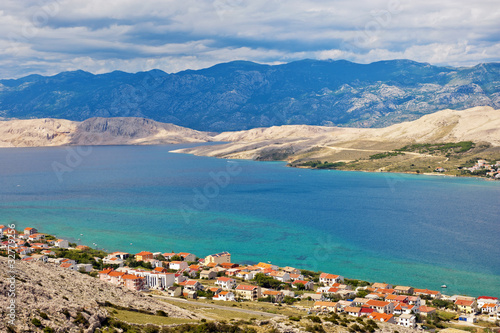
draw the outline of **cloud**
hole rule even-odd
[[[457,1],[359,0],[355,1],[244,0],[181,1],[167,0],[90,0],[84,1],[66,0],[26,1],[3,0],[0,9],[0,78],[18,77],[32,73],[53,74],[66,70],[81,69],[97,73],[119,70],[131,72],[156,68],[171,72],[192,68],[196,69],[231,60],[247,60],[265,63],[281,63],[305,58],[326,59],[344,59],[365,63],[384,59],[405,58],[440,65],[474,65],[481,62],[495,62],[500,60],[500,14],[494,1]]]

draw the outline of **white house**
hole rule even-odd
[[[320,275],[319,282],[323,284],[324,285],[332,285],[335,283],[339,283],[344,281],[344,277],[343,276],[325,273],[321,273]]]
[[[219,277],[215,283],[215,284],[223,289],[232,289],[236,288],[237,284],[236,280],[228,277]]]
[[[415,328],[416,326],[416,318],[414,315],[408,314],[402,314],[401,316],[396,318],[397,325],[410,328]]]
[[[235,300],[235,296],[233,292],[229,291],[222,291],[213,297],[214,300],[227,301],[233,301]]]
[[[273,271],[268,275],[275,279],[282,282],[287,282],[291,280],[289,273],[282,271]]]
[[[69,246],[69,242],[67,240],[59,239],[55,241],[55,246],[60,248],[67,249]]]
[[[90,272],[92,269],[93,268],[91,264],[77,264],[76,266],[78,271],[83,272]]]
[[[188,265],[186,261],[173,261],[169,263],[169,269],[176,270],[180,270],[187,269],[188,267]]]
[[[497,297],[484,296],[480,296],[477,298],[477,302],[478,308],[482,308],[484,304],[499,304],[499,301]]]
[[[120,258],[115,256],[109,255],[102,260],[102,261],[104,265],[118,265],[119,267],[123,267],[124,261]]]

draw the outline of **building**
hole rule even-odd
[[[413,287],[405,286],[398,286],[394,287],[394,289],[397,294],[403,294],[412,295],[414,291],[414,289]]]
[[[394,303],[382,301],[374,300],[370,300],[365,303],[365,305],[375,310],[376,312],[388,314],[393,314],[394,312],[394,307],[395,307]]]
[[[369,318],[374,319],[372,320],[377,321],[389,323],[395,323],[394,316],[391,314],[381,313],[377,312],[374,312],[369,315]]]
[[[210,263],[220,264],[227,263],[231,263],[231,254],[227,252],[220,252],[222,253],[218,253],[207,256],[204,260],[204,264],[207,265]]]
[[[479,308],[483,308],[481,307],[485,304],[489,304],[493,303],[495,304],[499,304],[499,301],[497,297],[483,296],[479,296],[477,299],[477,304]]]
[[[414,315],[408,314],[402,314],[401,316],[396,319],[396,321],[397,325],[410,328],[415,328],[416,326],[416,318]]]
[[[500,308],[500,305],[493,303],[485,303],[481,308],[481,313],[485,314],[489,314],[499,312]]]
[[[436,308],[430,307],[423,305],[418,308],[418,311],[421,315],[426,316],[431,315],[436,313]]]
[[[178,255],[183,261],[190,262],[195,262],[196,260],[196,255],[195,255],[191,253],[179,252],[181,253],[177,253],[177,257]]]
[[[392,285],[384,283],[373,283],[372,286],[372,288],[377,289],[392,289],[393,287]]]
[[[78,271],[83,272],[87,272],[87,273],[92,271],[92,264],[77,264],[76,266]]]
[[[474,313],[477,311],[477,304],[475,300],[470,300],[458,299],[455,301],[455,305],[457,306],[458,311],[469,314]]]
[[[299,288],[298,285],[300,285],[300,284],[304,286],[305,290],[313,290],[314,286],[313,282],[312,281],[296,280],[292,282],[292,287],[295,288]]]
[[[215,279],[217,276],[217,272],[210,270],[202,270],[200,274],[200,278],[205,279]]]
[[[318,301],[314,303],[313,308],[322,312],[336,312],[337,310],[337,303],[335,302],[322,301]]]
[[[282,271],[273,271],[268,275],[275,279],[282,282],[287,282],[291,280],[290,277],[289,273]]]
[[[199,282],[195,280],[188,280],[178,284],[187,290],[192,290],[194,291],[203,290],[203,285]]]
[[[432,298],[439,299],[441,298],[441,294],[439,291],[435,291],[426,289],[414,289],[414,294],[417,295],[421,295],[428,296]]]
[[[182,295],[182,288],[180,287],[170,286],[172,287],[168,287],[166,291],[170,297],[178,297]]]
[[[229,291],[221,291],[213,297],[214,300],[225,301],[233,301],[235,300],[235,296],[233,292]]]
[[[262,297],[270,297],[273,303],[279,303],[283,302],[284,298],[284,296],[283,292],[279,291],[271,290],[267,290],[262,293]]]
[[[138,261],[144,261],[148,259],[153,259],[153,253],[146,251],[141,251],[135,255],[135,260]]]
[[[361,309],[360,307],[356,307],[348,306],[344,308],[344,312],[351,316],[360,317],[361,315]]]
[[[321,273],[319,278],[319,282],[324,285],[326,286],[330,286],[334,284],[335,283],[339,283],[344,281],[344,277],[343,276],[325,273]]]
[[[261,290],[260,286],[246,285],[241,284],[236,287],[235,291],[238,296],[244,299],[255,301],[259,298],[261,298]]]
[[[24,229],[24,235],[30,236],[31,235],[38,233],[37,229],[29,227],[28,227]]]
[[[54,244],[56,245],[54,246],[65,249],[69,248],[69,242],[67,240],[59,239],[57,240],[56,240]]]
[[[176,270],[183,270],[188,268],[188,266],[187,262],[183,261],[173,261],[169,263],[169,269]]]
[[[235,288],[237,284],[236,280],[228,277],[219,277],[215,283],[217,285],[224,289],[233,289]]]
[[[135,291],[140,291],[144,289],[144,278],[129,274],[126,274],[121,277],[123,284],[127,289]]]

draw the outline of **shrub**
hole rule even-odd
[[[41,318],[47,320],[49,319],[47,314],[43,312],[40,312],[39,314]]]
[[[41,326],[41,323],[39,319],[35,318],[34,317],[31,321],[31,322],[34,326],[39,327]]]

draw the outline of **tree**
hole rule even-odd
[[[170,260],[173,261],[183,261],[182,257],[178,255],[173,255],[175,256],[172,256]]]

